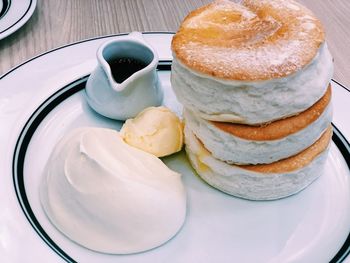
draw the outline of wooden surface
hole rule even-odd
[[[208,0],[38,0],[37,7],[31,19],[19,30],[10,36],[0,41],[0,75],[17,65],[32,57],[51,49],[76,41],[97,36],[135,31],[176,31],[181,21],[187,13],[196,8],[211,2]],[[335,61],[335,72],[334,79],[350,88],[350,0],[300,0],[316,14],[324,23],[327,34],[327,40]]]

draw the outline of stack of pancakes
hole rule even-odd
[[[172,41],[173,60],[171,81],[175,94],[184,107],[185,133],[186,151],[195,170],[209,184],[232,195],[254,200],[269,200],[284,197],[298,192],[307,186],[321,174],[331,139],[332,134],[331,121],[332,117],[330,80],[333,72],[332,58],[326,45],[324,31],[320,22],[308,9],[291,0],[246,0],[239,4],[224,0],[220,0],[194,11],[187,16]]]

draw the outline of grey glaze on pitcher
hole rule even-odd
[[[106,117],[118,120],[125,120],[136,116],[139,112],[148,107],[153,106],[160,106],[163,96],[156,70],[158,62],[158,56],[151,46],[147,44],[139,32],[132,32],[127,36],[106,42],[99,47],[97,54],[98,65],[88,79],[85,90],[88,104],[98,113]],[[144,63],[145,67],[134,73],[120,83],[115,80],[113,76],[110,64],[113,60],[124,58],[135,59]],[[118,75],[118,72],[113,73]]]

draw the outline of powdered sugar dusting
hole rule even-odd
[[[318,19],[306,8],[291,0],[246,0],[239,4],[224,0],[220,0],[208,5],[200,12],[195,12],[189,15],[176,35],[173,40],[172,47],[178,59],[188,67],[209,75],[226,79],[249,80],[260,80],[283,77],[298,71],[312,61],[324,41],[324,34],[322,26]]]

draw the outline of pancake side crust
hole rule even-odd
[[[312,106],[303,112],[297,115],[283,119],[275,121],[265,125],[259,126],[254,126],[241,124],[237,124],[224,122],[217,122],[211,121],[212,124],[223,131],[243,139],[257,141],[262,141],[275,140],[284,138],[305,128],[311,123],[315,121],[323,113],[326,108],[330,103],[331,99],[331,85],[329,85],[325,95]]]
[[[248,170],[261,173],[285,173],[300,169],[307,165],[319,155],[326,150],[330,142],[332,135],[332,128],[330,125],[327,129],[315,143],[303,151],[291,157],[275,162],[269,164],[247,165],[242,165],[237,167]]]

